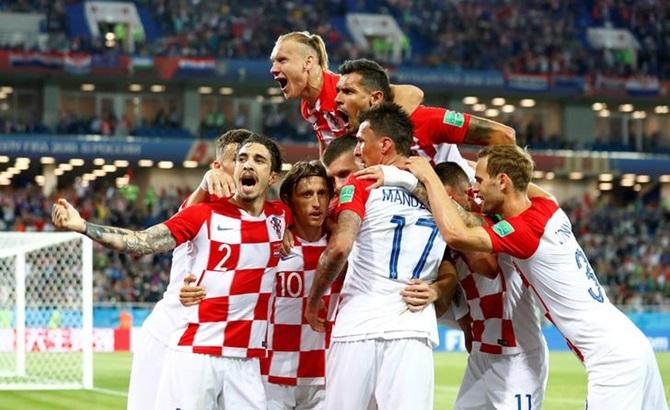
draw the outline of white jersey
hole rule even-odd
[[[176,247],[173,251],[169,282],[162,299],[156,303],[152,311],[143,323],[143,328],[156,338],[167,346],[169,343],[172,332],[181,324],[179,318],[185,317],[179,299],[179,291],[183,284],[184,277],[189,273],[189,269],[192,264],[193,250],[191,242],[186,242]]]
[[[410,313],[399,295],[411,278],[419,278],[429,283],[435,281],[439,266],[443,258],[446,244],[442,238],[430,213],[419,201],[404,189],[385,186],[369,191],[365,189],[372,183],[351,177],[340,191],[339,215],[345,211],[353,211],[361,217],[361,227],[348,260],[348,267],[341,295],[340,305],[332,336],[332,341],[350,341],[380,338],[395,339],[412,337],[427,338],[431,343],[438,344],[437,327],[434,306],[430,305],[420,312]]]
[[[624,355],[633,354],[639,347],[639,343],[649,343],[640,330],[620,311],[610,303],[586,257],[572,232],[571,224],[567,216],[554,201],[544,198],[533,198],[531,207],[518,215],[501,221],[492,226],[484,226],[491,239],[494,252],[509,254],[517,269],[529,283],[549,318],[567,340],[568,344],[586,365],[587,369],[614,351]]]

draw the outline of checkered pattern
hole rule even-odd
[[[339,75],[328,71],[323,71],[323,86],[316,102],[313,107],[308,106],[306,101],[302,99],[300,108],[302,117],[312,125],[318,139],[324,146],[328,146],[331,141],[342,136],[346,135],[347,131],[344,123],[336,114],[336,109],[335,98],[337,94],[336,85],[339,79]]]
[[[275,268],[279,260],[277,252],[286,226],[284,209],[277,206],[266,205],[264,214],[258,217],[250,216],[230,203],[222,201],[223,205],[211,207],[192,241],[196,250],[193,265],[193,272],[199,272],[197,284],[206,289],[206,298],[198,305],[187,310],[188,325],[178,341],[177,349],[218,356],[241,357],[262,357],[266,355],[265,342],[269,305],[274,283]],[[187,218],[190,222],[203,218],[202,211],[180,216],[192,208],[188,208],[176,215],[177,221],[166,223],[177,239],[181,219]]]
[[[474,273],[460,253],[452,250],[452,254],[459,277],[460,282],[469,310],[469,314],[472,321],[473,351],[495,354],[516,354],[522,349],[518,346],[512,322],[512,314],[511,309],[505,309],[506,305],[505,300],[507,296],[506,281],[502,273],[493,279]]]
[[[296,237],[296,244],[289,257],[280,261],[277,269],[275,290],[268,334],[268,357],[261,360],[261,372],[268,382],[287,385],[321,385],[325,383],[325,359],[330,337],[330,325],[326,334],[313,331],[305,319],[304,312],[308,295],[312,285],[319,257],[326,247],[327,241],[325,236],[316,242],[305,242]],[[328,311],[327,317],[331,325],[334,319],[344,274],[334,282],[334,284],[324,298]]]

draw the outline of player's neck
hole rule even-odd
[[[301,96],[302,99],[307,102],[308,106],[314,106],[321,92],[323,85],[323,71],[319,69],[312,74],[308,77],[307,85]]]
[[[531,202],[528,197],[526,192],[514,192],[506,197],[503,203],[501,215],[505,218],[513,217],[519,215],[531,206]]]
[[[231,203],[235,205],[239,208],[245,211],[249,214],[253,216],[259,216],[263,211],[264,206],[265,202],[265,197],[264,195],[254,199],[247,200],[240,198],[235,194],[230,200]]]
[[[296,223],[293,228],[297,236],[308,242],[315,242],[319,240],[323,235],[323,228],[320,226],[304,226],[300,224]]]
[[[387,165],[399,167],[406,164],[407,157],[406,159],[406,157],[396,153],[383,157],[381,162],[380,165]]]

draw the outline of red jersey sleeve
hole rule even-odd
[[[366,188],[374,182],[370,180],[360,180],[351,174],[340,191],[340,194],[338,199],[339,203],[336,210],[337,215],[346,210],[354,211],[362,219],[364,218],[366,203],[369,197],[370,192]]]
[[[162,223],[167,226],[178,245],[195,238],[202,226],[209,218],[211,214],[211,208],[206,204],[200,203],[202,204],[196,204],[180,211],[168,220]]]
[[[494,254],[502,252],[521,259],[527,259],[535,253],[539,245],[548,221],[558,208],[554,201],[544,198],[533,198],[531,207],[517,216],[502,220],[492,225],[487,225],[483,227],[491,239]]]
[[[411,114],[411,120],[415,128],[415,135],[420,136],[424,136],[429,139],[432,144],[451,143],[455,144],[462,143],[466,137],[471,117],[470,114],[449,110],[443,108],[435,107],[420,106]]]

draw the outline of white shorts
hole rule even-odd
[[[161,374],[168,350],[167,345],[150,334],[146,329],[142,328],[140,332],[140,340],[137,344],[133,353],[132,365],[128,393],[127,410],[143,410],[156,408],[155,407]]]
[[[468,359],[466,371],[454,406],[455,410],[478,409],[515,409],[528,410],[541,408],[547,381],[548,367],[548,353],[546,344],[529,352],[525,352],[509,355],[499,355],[477,352],[472,353]]]
[[[294,386],[271,383],[264,382],[267,400],[267,410],[321,410],[325,408],[325,386],[321,385],[314,385]]]
[[[426,339],[408,338],[406,339],[387,340],[379,339],[349,342],[333,342],[328,352],[326,367],[326,409],[331,410],[356,409],[377,409],[385,410],[398,409],[433,410],[434,372],[432,348]]]
[[[588,369],[588,387],[586,409],[591,410],[668,410],[663,383],[653,350],[645,337],[644,342],[633,346],[636,350],[635,354],[625,353],[619,354],[612,352],[606,355],[602,361]]]
[[[235,410],[239,409],[260,410],[266,410],[266,398],[260,371],[259,359],[255,358],[242,358],[224,357],[170,350],[167,359],[161,380],[155,410],[177,409],[184,410]]]

